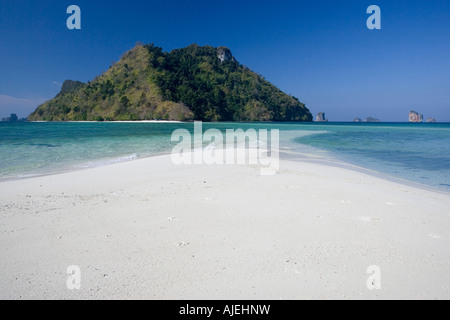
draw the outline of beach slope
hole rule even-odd
[[[450,195],[396,183],[353,170],[305,162],[281,161],[279,173],[272,176],[261,176],[258,166],[240,165],[173,165],[169,156],[160,156],[73,172],[0,183],[0,299],[450,299]],[[71,291],[67,286],[67,267],[79,266],[81,289]]]

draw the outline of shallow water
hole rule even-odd
[[[304,124],[282,123],[203,123],[203,131],[215,127],[223,132],[227,129],[280,129],[280,149],[292,159],[322,159],[345,162],[395,177],[450,191],[450,124],[368,123],[324,123]],[[183,128],[193,133],[193,123],[44,123],[8,123],[0,122],[0,179],[12,179],[99,166],[170,152],[177,143],[171,141],[172,131]]]

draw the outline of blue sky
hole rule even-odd
[[[406,121],[408,112],[414,110],[441,121],[450,121],[450,0],[381,1],[377,0],[316,1],[304,0],[291,1],[179,0],[116,1],[78,0],[64,1],[0,0],[0,118],[14,112],[23,117],[31,113],[38,104],[55,96],[64,80],[69,79],[85,82],[100,74],[138,41],[155,44],[167,51],[193,44],[229,47],[238,61],[259,73],[282,90],[297,97],[304,102],[314,115],[323,110],[331,121],[350,121],[354,118],[376,117],[384,121]],[[82,30],[68,30],[66,8],[73,3],[81,8]],[[366,27],[367,7],[374,4],[381,8],[381,30],[370,30]]]

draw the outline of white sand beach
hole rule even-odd
[[[73,172],[0,183],[0,299],[450,299],[450,195],[400,184],[353,170],[305,162],[281,161],[279,173],[272,176],[261,176],[258,166],[240,165],[173,165],[169,156],[159,156]],[[67,268],[72,265],[79,266],[81,273],[81,289],[69,290],[66,285]],[[379,266],[380,289],[368,290],[368,266]]]

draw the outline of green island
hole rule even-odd
[[[312,121],[312,114],[299,99],[285,93],[259,75],[237,61],[227,47],[199,46],[195,44],[168,52],[152,44],[146,45],[139,44],[125,54],[105,72],[88,83],[66,80],[63,84],[60,92],[52,99],[39,106],[27,119],[33,121],[100,121],[157,120],[189,121],[193,120],[210,121],[279,121],[308,122]]]

